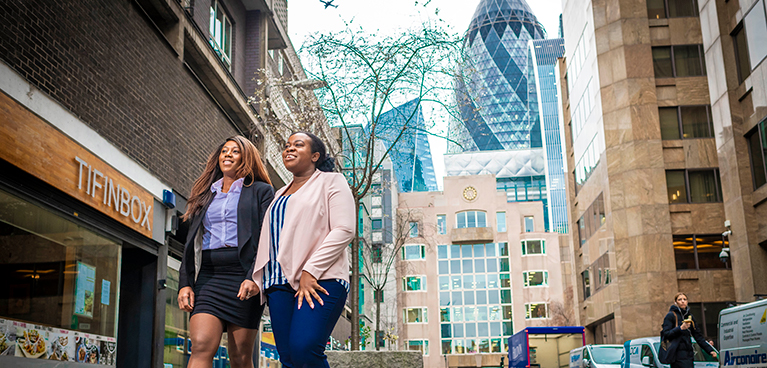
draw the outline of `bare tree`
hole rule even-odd
[[[339,33],[319,34],[307,41],[303,48],[302,58],[311,77],[326,82],[328,87],[316,91],[329,125],[341,128],[344,149],[345,173],[358,209],[362,200],[370,191],[374,176],[380,169],[385,159],[403,137],[420,132],[431,134],[417,115],[424,104],[434,108],[433,117],[438,115],[455,117],[457,109],[451,102],[452,88],[450,81],[456,77],[455,68],[459,63],[461,52],[461,37],[428,22],[418,29],[406,30],[392,36],[381,36],[349,28]],[[359,260],[360,240],[357,236],[352,243],[350,303],[352,311],[352,350],[359,350],[359,295],[360,269]],[[404,112],[395,126],[388,125],[380,116],[404,102],[416,100],[417,108]],[[373,154],[380,143],[384,143],[382,154]],[[366,128],[360,133],[352,128],[363,124]]]
[[[575,318],[572,306],[573,290],[572,286],[566,288],[563,294],[564,302],[558,301],[548,301],[549,307],[549,326],[571,326],[575,324]]]

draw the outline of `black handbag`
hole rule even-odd
[[[669,364],[673,362],[669,353],[669,349],[671,345],[671,341],[667,339],[664,339],[663,335],[663,331],[661,329],[661,342],[660,347],[658,353],[658,358],[661,363],[665,364]],[[676,314],[672,312],[674,314],[675,324],[675,328],[678,324],[678,318]]]

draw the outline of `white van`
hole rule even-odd
[[[670,367],[666,364],[661,364],[657,357],[660,344],[660,337],[647,337],[626,341],[624,344],[624,350],[625,358],[622,364],[622,368],[638,368],[653,367],[655,368]],[[720,366],[718,360],[702,350],[695,340],[691,338],[693,348],[695,352],[694,359],[694,368],[716,368]]]
[[[577,348],[570,351],[570,359],[569,368],[620,368],[620,364],[623,358],[623,347],[620,345],[587,345],[582,347]]]
[[[764,367],[767,362],[767,300],[758,301],[722,310],[719,316],[719,342],[721,350],[721,361],[723,367],[730,367],[753,366]]]

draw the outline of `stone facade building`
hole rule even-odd
[[[159,367],[164,363],[181,368],[189,355],[188,316],[176,307],[179,261],[188,225],[176,221],[208,156],[227,136],[243,135],[254,141],[261,150],[274,185],[279,188],[291,179],[279,156],[284,135],[298,124],[296,105],[289,96],[313,95],[300,90],[288,92],[289,83],[307,79],[285,31],[285,1],[194,0],[147,0],[103,2],[86,0],[72,2],[0,1],[0,185],[0,269],[5,281],[0,289],[0,331],[34,331],[49,338],[45,359],[85,359],[74,353],[75,343],[88,351],[88,357],[108,366]],[[269,100],[252,104],[258,83],[253,79],[260,70],[274,86]],[[40,366],[19,350],[17,356],[0,355],[0,366]],[[321,119],[309,128],[328,142],[332,153],[340,152],[327,124]],[[226,358],[226,344],[222,342],[221,357]],[[61,350],[53,349],[53,340],[59,341]]]
[[[764,173],[764,165],[751,166],[747,138],[765,114],[756,108],[766,85],[758,67],[745,84],[739,84],[734,62],[730,62],[733,39],[727,34],[738,27],[738,3],[671,0],[648,1],[566,0],[563,23],[566,52],[559,69],[561,81],[568,163],[574,264],[574,271],[579,277],[577,299],[580,323],[588,328],[587,340],[596,343],[619,343],[631,338],[655,336],[677,290],[686,292],[704,333],[716,341],[718,312],[731,303],[753,301],[756,294],[766,293],[764,270],[765,249],[764,214],[750,172]],[[731,260],[723,263],[718,257],[729,245]]]
[[[409,220],[409,232],[397,264],[400,337],[402,349],[423,351],[425,367],[497,366],[507,354],[507,338],[526,326],[562,325],[575,322],[573,314],[565,305],[562,275],[561,251],[568,251],[565,235],[544,230],[544,210],[541,202],[508,202],[506,190],[498,189],[495,175],[445,176],[443,192],[399,193],[399,219],[406,215]]]

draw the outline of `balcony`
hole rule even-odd
[[[456,228],[452,229],[451,234],[451,240],[453,243],[476,242],[492,242],[494,239],[494,231],[492,227],[471,227],[469,228]]]

